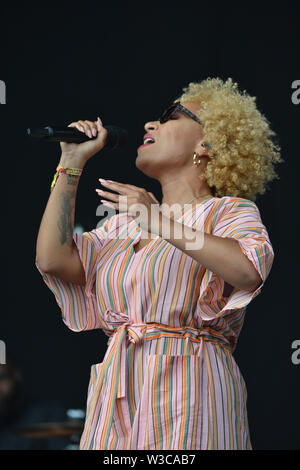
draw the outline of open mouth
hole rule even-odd
[[[149,139],[145,139],[144,145],[143,143],[142,145],[138,147],[138,149],[148,146],[155,143],[154,141]]]
[[[150,145],[155,143],[152,141],[150,141],[145,143],[141,146],[145,146]]]

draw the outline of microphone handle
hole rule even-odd
[[[69,127],[51,126],[47,126],[42,130],[45,130],[45,140],[54,142],[56,141],[60,142],[61,141],[69,143],[81,143],[90,140],[95,139],[95,137],[90,138],[84,133],[80,131],[76,128]]]
[[[96,139],[97,137],[92,136],[92,138],[89,137],[84,133],[80,131],[76,128],[71,127],[53,126],[47,126],[43,128],[27,128],[27,135],[31,137],[38,138],[46,141],[55,142],[80,143],[90,140]],[[105,144],[103,148],[107,147],[111,149],[119,146],[123,144],[122,139],[118,134],[116,126],[111,125],[103,126],[108,132]]]

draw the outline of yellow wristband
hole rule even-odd
[[[76,176],[81,176],[83,169],[75,168],[64,168],[60,165],[58,165],[56,169],[56,173],[54,175],[51,185],[50,190],[52,191],[61,172],[62,173],[63,173]]]

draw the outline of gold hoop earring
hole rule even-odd
[[[201,159],[200,157],[197,161],[197,156],[196,152],[194,152],[193,159],[193,163],[195,166],[199,166],[201,163]]]

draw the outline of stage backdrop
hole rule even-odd
[[[262,292],[248,307],[244,325],[234,356],[246,381],[251,438],[254,449],[300,449],[299,427],[300,357],[296,350],[300,345],[300,325],[298,299],[298,275],[299,253],[298,245],[299,133],[300,107],[297,89],[300,85],[298,62],[299,38],[297,34],[299,18],[283,8],[267,16],[228,10],[211,13],[196,9],[152,6],[136,9],[128,6],[107,8],[99,5],[90,9],[38,8],[1,8],[1,51],[0,84],[2,224],[2,305],[0,321],[0,338],[6,345],[7,351],[22,368],[24,385],[28,393],[62,402],[67,407],[84,408],[91,364],[101,362],[105,352],[107,338],[102,331],[72,333],[63,323],[54,296],[46,286],[35,266],[35,245],[40,222],[48,199],[51,181],[60,157],[60,146],[56,143],[45,143],[28,140],[25,133],[27,127],[68,124],[79,119],[95,120],[99,114],[104,125],[113,124],[126,128],[130,134],[127,147],[98,153],[87,163],[80,181],[77,200],[75,224],[87,231],[92,230],[100,220],[95,211],[100,202],[95,190],[99,176],[143,187],[161,198],[160,188],[156,181],[148,178],[135,167],[137,148],[142,142],[145,122],[157,118],[163,109],[191,82],[210,77],[232,78],[251,94],[257,96],[258,107],[270,121],[278,137],[285,163],[276,167],[281,179],[272,183],[269,192],[255,200],[275,250],[274,266]]]

